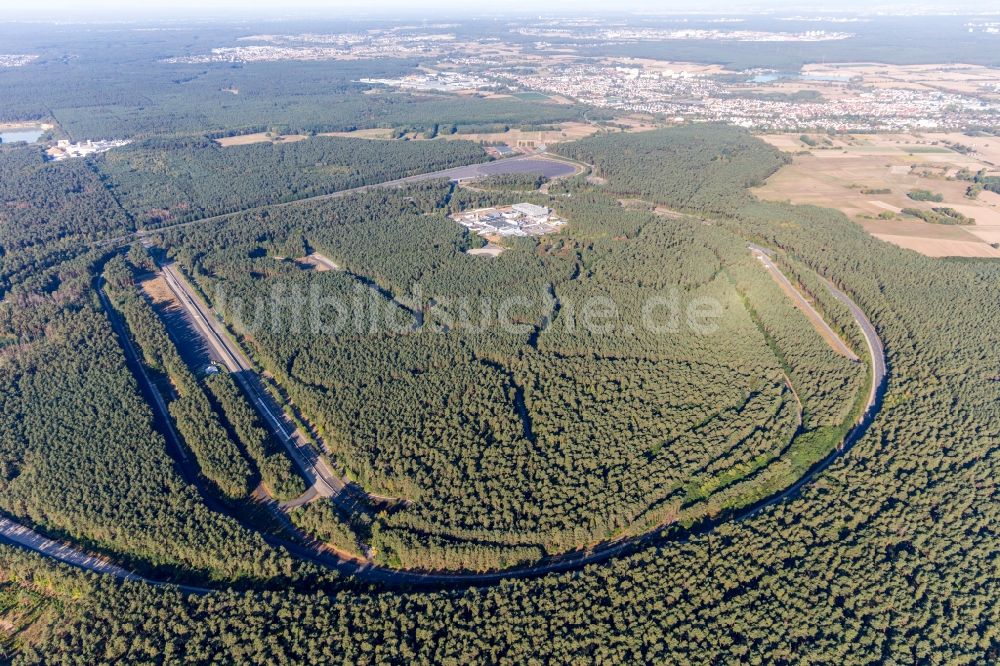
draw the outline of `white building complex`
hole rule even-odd
[[[566,223],[548,208],[530,203],[520,203],[510,206],[479,209],[456,214],[453,219],[480,236],[532,236],[543,235],[557,232]]]
[[[100,140],[96,141],[88,140],[84,142],[76,143],[72,143],[67,140],[58,140],[55,146],[48,149],[47,153],[52,161],[59,161],[67,159],[83,157],[93,154],[105,152],[113,148],[126,145],[131,142],[127,140]]]

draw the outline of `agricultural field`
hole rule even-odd
[[[876,87],[905,88],[915,90],[935,90],[975,95],[995,100],[1000,99],[997,88],[1000,83],[1000,68],[966,64],[934,64],[904,65],[880,63],[811,63],[803,66],[802,71],[806,76],[820,80],[825,78],[854,81],[862,85]]]
[[[506,143],[514,148],[528,146],[532,147],[564,141],[574,140],[595,134],[600,128],[589,123],[579,122],[565,122],[552,125],[553,129],[529,130],[512,127],[505,131],[461,133],[440,133],[431,138],[421,131],[408,131],[398,134],[395,138],[414,141],[433,140],[465,140],[486,143]],[[360,129],[346,132],[321,133],[322,136],[331,136],[376,139],[385,139],[394,138],[394,131],[390,129]]]
[[[567,122],[554,125],[555,129],[548,129],[535,131],[512,128],[505,132],[462,134],[449,135],[444,138],[465,139],[490,143],[506,143],[514,148],[521,147],[533,147],[578,139],[593,135],[598,131],[597,127],[588,123],[580,122]]]
[[[339,132],[324,132],[319,134],[322,136],[345,137],[351,138],[374,139],[391,139],[393,134],[393,130],[388,128],[368,128]]]
[[[835,101],[852,100],[862,90],[881,90],[885,89],[921,92],[937,92],[959,94],[994,101],[1000,100],[997,88],[1000,83],[1000,68],[961,64],[899,65],[880,63],[807,63],[802,66],[797,76],[768,81],[747,89],[759,93],[809,94],[821,99]]]
[[[1000,251],[993,245],[1000,242],[1000,194],[987,190],[981,190],[974,199],[966,195],[972,182],[962,178],[982,171],[989,176],[1000,173],[995,165],[1000,137],[972,137],[956,133],[844,135],[790,133],[760,136],[763,140],[792,155],[792,162],[767,179],[765,184],[752,190],[762,199],[836,208],[854,219],[876,237],[930,256],[1000,257]],[[935,208],[951,210],[973,220],[973,224],[933,224],[906,213],[904,208],[933,212]],[[921,189],[940,196],[941,201],[916,201],[911,195]]]

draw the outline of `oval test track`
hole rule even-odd
[[[724,516],[703,520],[689,529],[674,525],[656,529],[642,535],[605,543],[589,550],[576,551],[546,558],[533,564],[485,573],[426,573],[395,569],[340,559],[332,554],[281,541],[273,544],[285,548],[294,556],[335,569],[346,576],[362,581],[382,584],[389,587],[415,588],[447,588],[491,585],[507,579],[529,578],[581,568],[586,565],[603,563],[617,556],[627,554],[655,544],[688,540],[691,536],[709,533],[723,524],[747,519],[765,508],[797,495],[803,486],[813,479],[853,446],[867,430],[881,406],[887,372],[884,348],[875,328],[859,306],[842,291],[827,281],[831,294],[849,308],[866,341],[870,357],[872,381],[864,413],[841,445],[816,464],[793,484],[779,493]],[[147,579],[73,547],[57,544],[30,529],[0,517],[0,540],[31,550],[83,569],[109,574],[125,580],[139,580],[156,585],[170,585],[174,584]],[[210,592],[202,588],[179,585],[180,589],[195,593]],[[234,344],[226,335],[218,339],[225,347]],[[243,367],[242,372],[252,372],[249,367]]]

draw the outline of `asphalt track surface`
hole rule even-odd
[[[162,274],[168,286],[184,309],[189,320],[206,343],[213,356],[221,361],[240,385],[277,440],[281,442],[310,486],[300,497],[281,503],[281,508],[294,508],[320,497],[330,498],[348,512],[356,512],[358,503],[362,501],[376,507],[393,503],[394,499],[365,493],[362,489],[336,473],[329,464],[313,447],[304,433],[287,415],[268,392],[249,358],[229,336],[220,320],[201,300],[173,264],[162,266]]]
[[[873,378],[867,403],[866,415],[878,406],[884,386],[888,371],[884,348],[875,328],[864,312],[849,296],[827,280],[827,285],[833,296],[845,304],[851,312],[865,339],[872,365]]]
[[[218,321],[197,298],[184,278],[180,276],[172,263],[162,267],[162,274],[169,288],[215,356],[225,365],[231,374],[251,398],[254,407],[265,420],[268,426],[286,449],[318,496],[330,497],[341,491],[346,484],[312,451],[303,433],[291,423],[287,416],[267,399],[248,358],[228,337]]]
[[[80,568],[104,574],[112,575],[125,580],[142,580],[139,576],[122,568],[99,556],[88,554],[72,546],[60,543],[43,536],[36,531],[0,516],[0,537],[7,541]]]

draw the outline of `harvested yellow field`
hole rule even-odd
[[[859,221],[864,228],[875,237],[908,249],[914,250],[931,257],[959,256],[964,257],[1000,257],[1000,251],[989,244],[1000,241],[1000,227],[982,229],[977,226],[962,226],[931,224],[918,220],[909,219],[885,220],[863,219]]]
[[[558,104],[573,104],[574,100],[571,99],[562,95],[550,94],[549,97],[552,102]]]
[[[983,96],[989,98],[1000,98],[996,86],[1000,81],[1000,69],[976,65],[957,64],[892,65],[881,63],[827,63],[805,65],[802,71],[808,75],[860,80],[866,86],[933,90]]]
[[[986,243],[1000,245],[1000,224],[982,224],[978,223],[974,226],[964,227],[968,232]]]
[[[1000,196],[987,191],[974,200],[965,196],[970,182],[954,178],[961,168],[975,172],[984,168],[991,172],[992,167],[979,152],[964,155],[948,145],[971,146],[973,138],[962,135],[889,133],[872,135],[840,135],[808,134],[809,141],[803,141],[801,132],[760,136],[763,140],[793,155],[793,163],[782,168],[754,192],[762,199],[835,208],[859,221],[872,235],[931,256],[999,256],[990,244],[1000,242]],[[917,209],[950,208],[976,221],[976,225],[958,227],[926,223],[912,217],[899,217],[905,208]],[[918,188],[942,195],[942,202],[915,201],[907,195]],[[977,143],[985,151],[1000,140],[983,139]]]
[[[515,148],[534,148],[540,145],[557,143],[563,141],[570,141],[590,136],[598,132],[598,127],[589,123],[581,122],[565,122],[555,125],[559,129],[547,131],[525,131],[518,129],[511,129],[506,132],[441,134],[434,140],[465,140],[492,143],[505,143]],[[321,136],[334,136],[373,139],[392,139],[393,130],[385,128],[376,128],[341,132],[322,133]],[[400,138],[414,141],[427,140],[421,132],[411,132]],[[643,126],[641,120],[635,118],[631,121],[636,127]]]
[[[610,131],[640,132],[653,130],[663,126],[654,119],[641,114],[630,114],[625,116],[617,117],[610,121],[610,127],[600,126],[591,123],[575,121],[560,123],[557,130],[543,131],[525,131],[518,129],[511,129],[506,132],[477,134],[453,134],[442,137],[448,139],[462,139],[492,143],[505,143],[515,148],[534,148],[543,144],[547,145],[586,138],[606,129]],[[621,131],[613,125],[622,125],[626,127]]]
[[[516,149],[531,150],[541,146],[587,138],[603,130],[634,132],[649,131],[663,126],[650,115],[639,113],[634,113],[617,117],[612,120],[609,127],[603,127],[594,123],[579,121],[571,121],[552,124],[558,129],[538,131],[529,131],[513,128],[505,132],[440,134],[433,140],[465,140],[488,143],[504,143]],[[329,136],[384,140],[393,138],[394,130],[390,128],[371,128],[340,132],[322,132],[318,136]],[[413,141],[428,141],[423,132],[409,132],[398,138]],[[255,137],[259,135],[246,135],[240,138]],[[497,95],[501,97],[513,98],[509,95]],[[622,131],[616,125],[625,126]]]
[[[462,139],[474,141],[482,141],[490,143],[506,143],[513,147],[522,147],[533,148],[543,144],[550,144],[581,139],[597,133],[598,128],[588,123],[580,122],[568,122],[557,125],[558,130],[548,131],[525,131],[518,129],[511,129],[506,132],[474,134],[452,134],[441,137],[447,139]]]
[[[981,226],[1000,226],[1000,209],[981,205],[963,204],[950,204],[950,207],[968,217],[975,219],[976,227]]]
[[[983,242],[931,239],[908,236],[899,236],[884,234],[874,234],[875,237],[903,248],[913,250],[926,256],[938,258],[943,257],[1000,258],[1000,251]]]
[[[971,237],[969,230],[973,227],[950,225],[933,224],[910,218],[890,220],[870,219],[858,220],[859,224],[872,235],[884,235],[901,236],[946,241],[975,242],[975,238]]]
[[[976,152],[971,156],[978,159],[993,168],[1000,168],[1000,137],[973,137],[957,133],[930,133],[922,135],[928,140],[937,141],[948,141],[973,148]]]

